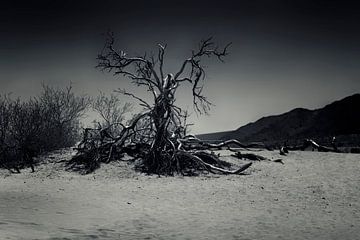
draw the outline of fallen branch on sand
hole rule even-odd
[[[240,159],[244,159],[256,161],[266,160],[270,160],[262,156],[251,153],[245,153],[237,152],[237,153],[230,155]]]
[[[320,152],[341,152],[336,146],[334,143],[332,147],[329,147],[316,143],[314,140],[310,139],[305,139],[302,145],[298,146],[283,146],[280,150],[280,154],[283,155],[284,155],[289,151],[304,150],[309,147],[312,147]]]

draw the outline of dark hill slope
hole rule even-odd
[[[351,134],[360,134],[360,94],[356,94],[330,104],[321,109],[311,110],[300,108],[295,109],[283,114],[274,116],[264,117],[253,123],[250,123],[233,131],[222,134],[218,132],[215,136],[221,136],[220,140],[237,139],[243,142],[257,142],[274,143],[288,140],[290,141],[309,138],[319,139],[332,136]],[[212,135],[198,135],[202,139],[207,139],[206,136]]]

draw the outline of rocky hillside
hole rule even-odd
[[[264,142],[269,144],[287,141],[301,141],[305,138],[311,138],[321,140],[328,139],[332,136],[355,136],[360,133],[360,94],[356,94],[332,103],[320,109],[310,110],[302,108],[297,108],[280,115],[264,117],[253,123],[250,123],[233,131],[199,135],[200,139],[213,140],[218,140],[237,139],[243,142]]]

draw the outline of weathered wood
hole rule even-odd
[[[255,161],[268,160],[268,159],[262,156],[251,153],[244,153],[238,152],[235,154],[230,155],[240,159],[244,159],[244,158],[246,159]]]
[[[104,49],[98,56],[98,68],[126,76],[137,86],[144,86],[154,96],[150,102],[124,90],[117,91],[136,100],[143,107],[145,112],[136,116],[128,126],[121,124],[121,132],[115,137],[104,129],[99,129],[100,141],[93,138],[82,142],[82,148],[78,151],[82,154],[77,157],[77,161],[90,167],[98,167],[101,162],[108,162],[121,156],[115,153],[126,153],[142,160],[142,171],[165,175],[171,175],[184,169],[197,171],[201,168],[210,171],[226,174],[236,174],[248,168],[251,164],[247,164],[236,170],[231,170],[224,168],[229,166],[214,153],[201,152],[196,150],[220,149],[226,147],[236,146],[241,148],[254,147],[254,145],[245,145],[236,140],[231,140],[216,144],[206,143],[192,136],[186,136],[186,125],[187,112],[175,105],[175,95],[180,86],[186,84],[190,85],[193,105],[196,112],[201,113],[207,113],[211,104],[202,93],[205,70],[200,62],[203,57],[215,57],[220,60],[229,53],[227,51],[228,45],[221,49],[214,44],[211,38],[200,42],[199,49],[191,51],[191,56],[184,61],[180,68],[175,74],[165,73],[163,68],[166,46],[159,45],[158,57],[148,55],[132,57],[128,55],[123,51],[114,50],[114,39],[113,34],[109,33]],[[142,132],[143,127],[138,127],[141,123],[145,124],[146,133]],[[148,144],[146,148],[136,148],[142,143]],[[83,163],[87,157],[91,163]],[[184,70],[189,67],[190,71]]]
[[[323,145],[321,145],[315,142],[314,140],[310,139],[305,139],[303,144],[298,146],[287,146],[286,149],[292,151],[301,150],[305,150],[306,148],[311,146],[312,147],[320,152],[341,152],[336,146],[333,142],[332,146],[333,145],[332,147],[328,147]]]

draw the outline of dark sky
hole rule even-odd
[[[110,28],[115,34],[118,47],[130,53],[140,54],[146,51],[156,51],[157,43],[168,43],[166,70],[174,72],[200,40],[212,36],[221,45],[232,42],[229,55],[224,63],[206,60],[207,74],[205,93],[215,104],[209,117],[192,115],[194,133],[209,132],[233,129],[263,116],[282,113],[296,107],[316,108],[335,100],[360,91],[360,9],[355,2],[345,1],[212,1],[109,1],[103,0],[94,2],[85,1],[11,1],[0,5],[0,93],[11,92],[24,98],[35,95],[39,92],[42,81],[60,87],[72,82],[76,91],[95,95],[99,90],[110,93],[113,88],[128,88],[141,96],[145,96],[141,89],[134,89],[125,79],[101,72],[94,68],[96,64],[96,56],[102,49],[104,42],[103,34]],[[186,108],[192,109],[185,90],[178,95],[179,103]]]

